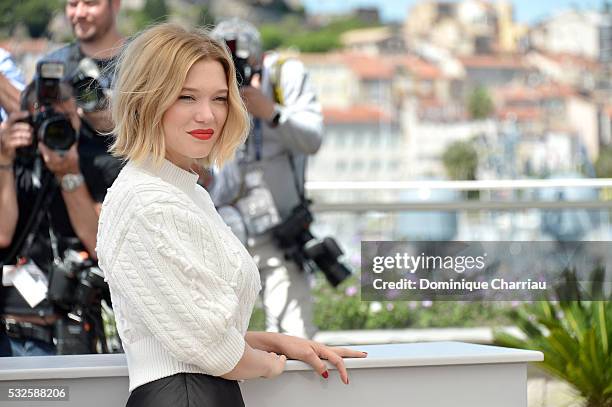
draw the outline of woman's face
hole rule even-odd
[[[228,91],[226,74],[220,62],[212,60],[200,60],[194,64],[188,72],[185,82],[177,100],[169,107],[162,117],[162,124],[166,149],[165,156],[170,162],[188,171],[194,159],[208,157],[213,146],[221,134],[228,114]]]

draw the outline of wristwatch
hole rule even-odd
[[[62,190],[67,192],[71,192],[75,190],[84,183],[84,178],[82,174],[78,173],[79,174],[66,174],[61,177],[60,185]]]

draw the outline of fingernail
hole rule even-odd
[[[346,385],[350,384],[349,383],[349,380],[347,377]]]
[[[324,371],[322,374],[322,377],[326,379],[328,379],[329,374],[328,371]]]
[[[368,353],[366,352],[361,352],[364,353],[367,357]]]

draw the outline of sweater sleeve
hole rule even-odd
[[[107,278],[112,289],[117,290],[125,300],[132,318],[137,318],[172,356],[180,361],[198,366],[210,375],[219,376],[231,371],[242,357],[245,345],[244,336],[237,330],[235,321],[238,316],[239,300],[234,289],[236,283],[234,279],[240,265],[228,253],[212,223],[176,204],[165,204],[139,212],[130,220],[117,251],[113,256],[115,261]]]

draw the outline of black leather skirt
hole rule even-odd
[[[204,374],[186,373],[179,373],[174,375],[156,380],[137,387],[131,393],[125,407],[245,407],[238,382]]]

